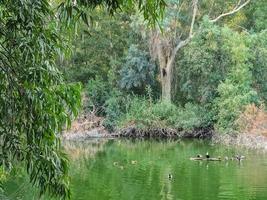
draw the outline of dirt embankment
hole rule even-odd
[[[263,149],[261,150],[267,151],[267,114],[266,110],[264,106],[258,107],[253,104],[246,106],[246,108],[244,112],[240,115],[238,121],[237,119],[237,123],[240,129],[239,134],[233,135],[214,135],[213,140],[216,143],[221,143],[227,145],[241,146],[246,147],[252,149]]]
[[[104,119],[103,117],[98,117],[93,114],[89,113],[81,115],[78,119],[77,119],[73,122],[71,128],[63,133],[63,139],[66,140],[85,140],[91,138],[107,138],[114,137],[115,135],[108,132],[102,124],[102,123]]]
[[[262,135],[251,133],[252,134],[244,133],[243,134],[233,135],[229,135],[227,134],[223,135],[219,134],[215,134],[212,138],[212,142],[218,144],[223,144],[229,146],[245,147],[251,149],[267,151],[267,137]]]

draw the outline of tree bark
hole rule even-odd
[[[172,101],[173,95],[174,94],[173,89],[174,71],[174,60],[171,58],[166,60],[166,64],[163,64],[163,62],[160,66],[161,72],[161,77],[162,95],[162,100],[170,102]]]

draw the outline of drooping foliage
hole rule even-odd
[[[67,159],[61,150],[60,145],[59,134],[65,125],[69,126],[72,117],[77,115],[80,102],[80,87],[78,84],[72,85],[66,85],[63,80],[61,74],[55,66],[55,59],[59,52],[62,48],[61,39],[56,26],[53,21],[54,17],[49,4],[47,1],[1,1],[0,6],[0,39],[1,43],[0,50],[0,86],[1,90],[0,99],[0,141],[1,149],[0,151],[1,161],[0,165],[10,169],[14,163],[21,163],[26,167],[30,177],[30,181],[40,188],[40,195],[48,191],[52,194],[61,196],[65,198],[70,194],[68,187],[69,182],[67,174],[68,168],[67,163]]]

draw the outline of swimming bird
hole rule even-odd
[[[118,165],[118,162],[113,162],[113,165],[116,166]]]
[[[235,157],[239,162],[244,159],[245,159],[245,156],[240,155],[236,155]]]
[[[133,164],[137,164],[137,161],[136,160],[132,160],[131,163],[131,164],[135,165]]]
[[[171,179],[172,179],[173,175],[172,177],[172,174],[168,174],[168,178]]]
[[[210,157],[209,153],[207,151],[206,156],[206,158],[209,159]]]
[[[202,158],[203,157],[200,153],[199,155],[198,153],[197,158]]]

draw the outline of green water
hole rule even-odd
[[[71,159],[71,177],[72,199],[77,200],[163,200],[189,200],[193,199],[198,200],[237,199],[248,200],[246,199],[267,200],[267,158],[265,154],[258,152],[212,145],[208,142],[202,141],[145,141],[115,140],[100,140],[98,141],[88,141],[84,143],[69,143],[65,144],[65,148]],[[18,173],[4,185],[5,189],[5,199],[16,200],[32,200],[39,199],[34,189],[28,184],[27,179]],[[208,161],[191,161],[189,158],[199,153],[205,154],[208,151],[210,155],[219,156],[230,156],[240,152],[247,158],[240,163],[236,161],[206,162]],[[168,174],[172,174],[172,179],[168,179]],[[45,200],[50,198],[44,197]]]

